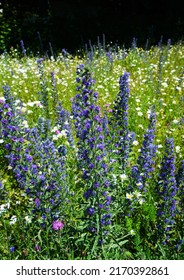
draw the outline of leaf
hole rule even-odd
[[[38,238],[42,246],[42,244],[41,231],[42,230],[39,230],[38,234]]]
[[[120,247],[121,246],[127,243],[129,240],[124,240],[120,242],[119,243]]]

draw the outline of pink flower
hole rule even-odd
[[[37,251],[41,251],[41,247],[37,245],[35,247],[36,252]]]
[[[56,132],[57,136],[60,132],[58,129]]]
[[[64,226],[64,225],[61,221],[57,220],[55,221],[53,221],[52,225],[54,230],[59,230],[63,228]]]

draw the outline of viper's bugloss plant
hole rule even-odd
[[[126,212],[128,216],[132,216],[131,215],[135,209],[137,201],[139,205],[143,203],[145,203],[145,193],[148,191],[147,188],[149,186],[148,181],[151,177],[151,174],[153,174],[155,162],[156,150],[157,146],[154,144],[155,134],[156,115],[153,108],[150,110],[149,124],[145,134],[143,136],[143,141],[140,149],[140,153],[138,157],[136,165],[132,166],[130,176],[130,182],[126,190],[129,195],[132,194],[139,193],[139,196],[137,197],[134,196],[134,199],[129,199],[131,198],[127,196],[124,207],[124,215]]]
[[[43,107],[43,110],[44,116],[47,120],[49,117],[49,104],[48,89],[47,80],[45,76],[44,67],[43,63],[44,59],[42,58],[37,60],[37,64],[39,72],[40,78],[40,91],[38,92],[40,101]],[[54,78],[52,78],[53,82],[54,84]]]
[[[30,129],[27,134],[28,145],[25,152],[26,152],[24,162],[25,164],[27,160],[27,165],[30,171],[29,176],[25,177],[27,178],[26,187],[27,185],[26,192],[34,202],[33,212],[38,218],[38,216],[43,219],[42,226],[46,223],[50,223],[52,219],[63,218],[66,213],[64,209],[67,202],[68,189],[66,176],[65,163],[65,155],[55,147],[53,141],[48,138],[44,140],[40,137],[36,129]]]
[[[71,146],[74,146],[74,141],[72,133],[72,129],[71,116],[69,112],[63,108],[62,104],[60,102],[56,108],[56,125],[58,128],[57,134],[58,134],[62,131],[65,131],[68,142]]]
[[[167,138],[165,142],[165,151],[163,159],[161,163],[161,168],[158,180],[158,184],[156,189],[157,193],[158,202],[157,207],[157,236],[158,240],[162,242],[163,245],[168,245],[174,241],[172,240],[173,228],[175,227],[176,205],[176,197],[178,189],[177,188],[175,176],[175,161],[174,146],[174,142],[172,138]]]
[[[112,126],[114,130],[114,137],[113,135],[115,149],[118,156],[118,159],[121,169],[124,170],[127,164],[129,152],[130,140],[128,126],[128,103],[130,92],[129,84],[129,80],[130,74],[126,72],[120,77],[119,81],[119,85],[120,87],[119,92],[114,102],[114,105],[112,113],[113,116],[111,120]]]
[[[86,224],[92,240],[89,250],[91,250],[92,255],[98,252],[99,249],[104,243],[108,234],[108,230],[111,223],[111,213],[110,206],[112,198],[111,195],[111,185],[108,179],[108,165],[105,158],[106,150],[104,139],[102,119],[101,114],[100,107],[96,105],[98,94],[93,89],[94,80],[92,78],[92,74],[89,69],[82,65],[77,66],[77,81],[79,85],[77,88],[78,93],[74,98],[72,104],[72,111],[76,130],[79,165],[81,169],[84,186],[84,196],[86,203],[85,216]]]
[[[40,117],[38,120],[37,124],[36,125],[36,126],[38,130],[38,132],[40,136],[43,140],[46,139],[48,138],[46,137],[48,137],[51,130],[51,121],[48,119],[43,118],[45,117]]]
[[[178,192],[178,197],[180,198],[179,203],[179,211],[182,215],[184,212],[184,159],[183,161],[182,159],[181,164],[178,169],[176,176],[176,180]]]
[[[154,143],[155,135],[156,113],[152,107],[150,114],[148,129],[147,130],[143,137],[143,142],[141,147],[140,154],[137,161],[139,171],[143,179],[143,183],[145,184],[146,183],[146,179],[150,178],[150,177],[154,170],[155,162],[156,151],[157,147]],[[146,188],[144,184],[143,189],[144,187],[144,191],[146,191]]]
[[[20,43],[23,55],[26,57],[26,51],[23,40],[21,40]]]
[[[4,139],[3,143],[6,153],[5,157],[7,158],[9,166],[13,173],[17,181],[20,188],[30,200],[30,211],[37,221],[39,221],[40,226],[44,226],[46,223],[51,225],[52,220],[60,218],[65,213],[66,213],[64,209],[67,198],[68,188],[66,180],[65,159],[65,155],[62,150],[58,150],[51,139],[46,137],[50,128],[49,124],[49,120],[39,119],[38,129],[32,128],[24,127],[23,122],[23,118],[20,113],[16,108],[14,100],[9,88],[5,86],[5,102],[1,106],[3,110],[1,120],[1,133]]]
[[[178,191],[177,196],[177,206],[176,204],[177,210],[176,219],[177,227],[177,231],[180,232],[184,232],[184,160],[182,160],[180,165],[177,171],[176,178],[176,182]],[[176,243],[176,248],[177,250],[181,249],[181,245],[183,245],[183,242],[182,235],[181,235],[177,237],[181,238],[180,239],[178,243],[177,245]]]

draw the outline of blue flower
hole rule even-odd
[[[87,214],[91,216],[95,213],[95,209],[91,207],[89,208],[87,208]]]
[[[11,246],[13,247],[10,247],[9,251],[10,249],[10,252],[14,252],[15,250],[15,246]]]
[[[126,72],[120,77],[119,82],[120,89],[115,101],[112,113],[113,113],[113,116],[110,122],[111,122],[111,126],[113,126],[113,131],[115,131],[114,136],[114,144],[118,153],[118,160],[120,164],[121,169],[124,169],[126,167],[129,153],[129,149],[130,143],[128,127],[128,103],[130,91],[129,86],[129,78],[130,74]]]
[[[153,108],[152,108],[150,116],[148,129],[144,135],[143,143],[142,144],[140,154],[137,161],[139,172],[142,174],[144,182],[146,181],[146,178],[150,178],[150,174],[154,171],[154,163],[155,165],[154,159],[156,152],[157,147],[158,146],[154,145],[155,131],[156,115]]]
[[[177,188],[175,176],[175,163],[174,146],[174,142],[172,138],[167,138],[165,144],[165,154],[161,163],[161,168],[158,180],[157,188],[156,188],[158,199],[157,213],[158,219],[157,218],[158,235],[158,239],[162,239],[166,238],[165,233],[165,231],[172,231],[172,227],[173,227],[175,223],[176,207],[176,195],[178,190]],[[169,233],[166,235],[168,236],[171,234]]]

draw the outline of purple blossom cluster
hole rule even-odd
[[[152,108],[149,120],[149,123],[148,128],[146,132],[143,137],[143,142],[140,150],[140,154],[137,160],[137,164],[136,165],[132,167],[131,173],[132,183],[137,186],[138,190],[141,190],[145,192],[147,191],[145,186],[146,180],[150,178],[154,170],[154,164],[155,164],[154,160],[156,153],[157,146],[154,143],[155,133],[156,115]],[[130,190],[133,191],[133,189]]]
[[[63,216],[65,212],[64,207],[65,207],[68,193],[68,189],[66,181],[65,159],[66,159],[64,155],[58,151],[51,139],[42,135],[45,134],[45,126],[47,126],[46,130],[48,130],[49,121],[45,121],[41,118],[38,128],[26,128],[22,126],[23,118],[20,113],[15,107],[13,97],[8,87],[4,87],[5,97],[5,102],[0,107],[0,122],[1,126],[0,133],[4,140],[3,144],[8,162],[8,168],[11,168],[20,188],[21,188],[30,199],[31,210],[35,218],[41,217],[41,225],[43,226],[60,217],[62,212]]]
[[[147,130],[145,134],[144,133],[144,137],[141,149],[140,154],[138,158],[137,162],[139,169],[139,171],[142,175],[144,182],[146,178],[150,178],[150,174],[154,171],[154,167],[155,163],[154,159],[156,155],[156,152],[157,146],[154,144],[155,134],[156,115],[152,108],[150,115],[149,121],[149,125]]]
[[[180,214],[184,215],[184,160],[182,160],[181,163],[181,165],[178,170],[176,176],[176,180],[178,191],[178,197],[180,198],[179,203],[179,210]]]
[[[157,213],[157,217],[158,239],[162,239],[163,244],[168,244],[172,230],[175,224],[175,217],[177,209],[176,208],[176,197],[178,189],[177,188],[175,176],[175,163],[174,146],[174,142],[172,138],[167,138],[165,144],[165,154],[161,164],[161,168],[158,181],[157,192],[158,198]]]
[[[23,40],[21,40],[20,43],[23,55],[26,57],[26,51]]]
[[[42,117],[41,116],[38,120],[36,127],[40,136],[43,140],[47,139],[48,136],[51,129],[51,121],[48,119],[46,119]]]
[[[98,95],[93,89],[94,80],[92,78],[92,74],[88,68],[84,67],[84,65],[80,65],[77,68],[77,83],[80,85],[76,88],[79,93],[74,97],[72,104],[72,111],[76,131],[78,152],[79,165],[82,171],[82,177],[84,181],[85,188],[84,197],[87,203],[86,215],[88,216],[89,222],[89,226],[88,228],[91,233],[96,233],[95,238],[101,236],[98,241],[100,245],[103,243],[107,228],[111,223],[110,205],[112,198],[110,194],[110,183],[108,179],[108,166],[105,158],[106,154],[106,146],[104,141],[103,126],[103,119],[100,111],[100,107],[95,104],[97,100]]]
[[[113,117],[111,120],[111,125],[113,125],[115,133],[114,137],[114,143],[116,151],[118,155],[118,159],[122,170],[124,170],[127,164],[128,157],[129,153],[130,139],[128,128],[128,103],[130,91],[129,84],[129,80],[130,74],[126,72],[120,77],[119,83],[120,87],[120,90],[114,103],[113,112],[112,110]]]
[[[69,142],[71,146],[74,146],[74,141],[72,133],[72,129],[71,118],[70,113],[66,110],[64,109],[61,103],[60,102],[56,108],[57,115],[56,124],[57,125],[58,125],[60,131],[64,130],[66,133],[68,142]]]
[[[4,189],[3,184],[0,176],[0,204],[3,200],[4,201],[5,196],[4,195]]]
[[[146,132],[143,137],[143,142],[140,150],[140,154],[137,160],[137,161],[136,165],[132,166],[131,171],[130,178],[130,182],[128,186],[126,191],[129,193],[137,192],[137,191],[144,195],[147,191],[147,180],[151,178],[151,174],[153,174],[154,168],[154,164],[155,164],[154,160],[156,153],[156,146],[154,143],[155,133],[156,115],[152,108],[150,115],[148,128],[147,128]],[[135,211],[136,210],[133,205],[135,201],[133,201],[129,199],[127,199],[124,205],[124,211],[123,215],[131,216]]]

